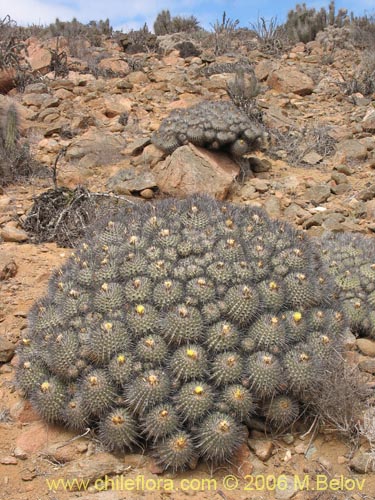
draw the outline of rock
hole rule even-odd
[[[268,191],[269,187],[269,182],[268,182],[265,180],[257,178],[253,178],[255,179],[250,180],[250,184],[253,185],[257,192],[264,193]]]
[[[267,171],[271,170],[272,166],[270,161],[266,159],[262,159],[257,157],[250,157],[249,160],[249,165],[252,171],[255,173],[267,172]]]
[[[284,442],[289,445],[293,443],[294,443],[295,438],[294,438],[293,434],[292,434],[288,433],[290,434],[285,434],[282,438],[283,442]]]
[[[156,475],[163,474],[164,470],[164,468],[160,465],[157,463],[155,459],[151,459],[149,462],[149,464],[148,468],[151,473]]]
[[[1,94],[5,94],[11,90],[16,87],[16,82],[17,72],[15,68],[7,68],[5,69],[1,69],[0,72],[0,92]]]
[[[366,115],[362,123],[362,128],[365,132],[374,133],[375,131],[375,110],[371,110],[371,112],[367,114]]]
[[[267,198],[267,199],[263,206],[263,207],[271,218],[278,218],[282,213],[280,199],[275,196],[271,196]]]
[[[375,357],[375,341],[373,340],[368,339],[364,338],[358,338],[356,341],[357,346],[361,352],[365,355],[373,357]]]
[[[343,337],[343,345],[346,351],[351,351],[355,348],[356,344],[356,340],[357,340],[353,333],[348,329],[345,330]]]
[[[239,192],[239,196],[244,200],[253,199],[258,197],[255,187],[248,182],[241,187],[241,188]]]
[[[142,71],[134,71],[129,74],[127,78],[128,82],[132,85],[135,84],[139,84],[148,83],[149,81],[149,79],[147,75]]]
[[[255,66],[254,70],[256,76],[259,81],[264,81],[268,78],[269,74],[277,69],[277,65],[274,61],[270,60],[262,60]]]
[[[61,446],[61,442],[56,444],[52,444],[43,450],[43,456],[51,460],[52,461],[56,461],[60,463],[67,463],[72,461],[76,459],[80,456],[80,452],[79,452],[75,443],[72,443]]]
[[[146,188],[148,189],[145,189],[140,192],[140,196],[145,199],[151,199],[153,198],[155,193],[154,192],[152,189]]]
[[[0,231],[0,237],[6,242],[23,242],[28,240],[29,238],[28,234],[23,230],[8,225],[3,227]]]
[[[289,93],[291,92],[301,96],[307,95],[312,93],[314,88],[314,82],[309,76],[294,68],[282,68],[271,73],[268,78],[267,81],[268,86],[277,91],[283,93]]]
[[[343,173],[339,173],[341,172],[334,171],[331,175],[331,179],[337,184],[343,184],[348,183],[348,176]]]
[[[14,456],[2,456],[4,457],[0,457],[0,464],[7,465],[17,465],[18,461],[17,460]]]
[[[358,196],[359,199],[363,201],[368,201],[373,199],[374,197],[375,199],[375,186],[372,186],[368,188],[361,191],[360,192]]]
[[[106,131],[95,129],[89,129],[88,131],[78,137],[73,139],[66,153],[65,157],[67,161],[74,160],[78,160],[89,154],[93,154],[96,156],[98,164],[105,165],[113,163],[122,158],[121,151],[124,145],[122,138]]]
[[[122,59],[116,57],[111,58],[104,58],[97,64],[97,68],[106,71],[110,71],[120,76],[125,76],[129,74],[130,70],[128,63]]]
[[[337,195],[341,195],[351,190],[351,185],[348,183],[344,183],[336,185],[335,185],[331,187],[331,190],[333,194]]]
[[[88,481],[89,483],[94,482],[98,479],[107,476],[119,475],[124,473],[129,466],[138,467],[145,463],[145,459],[142,455],[130,454],[126,454],[126,456],[117,457],[112,454],[104,452],[94,453],[92,456],[82,458],[70,463],[64,467],[64,477],[73,478],[78,478],[79,480]],[[58,472],[55,476],[51,475],[51,480],[60,478],[62,474]]]
[[[12,278],[17,275],[18,267],[16,263],[13,259],[7,263],[0,271],[0,281],[5,281]]]
[[[366,159],[368,154],[367,152],[367,148],[358,141],[353,139],[344,140],[339,142],[336,147],[337,151],[335,158],[340,159],[340,161],[345,161],[349,159],[354,160],[362,160]]]
[[[314,203],[315,204],[319,204],[324,202],[328,199],[331,194],[331,192],[330,187],[326,184],[317,184],[307,189],[304,195],[304,199]]]
[[[371,374],[375,374],[375,359],[364,359],[359,362],[359,366],[360,370]]]
[[[248,440],[248,444],[250,448],[255,454],[258,458],[264,462],[268,460],[271,456],[273,449],[274,446],[272,442],[273,441],[261,439],[255,439],[251,438],[249,439]]]
[[[104,105],[104,114],[109,118],[113,118],[123,113],[130,113],[132,107],[133,101],[126,97],[119,95],[114,96],[105,96],[103,101]]]
[[[375,218],[375,199],[370,199],[372,200],[367,201],[365,205],[366,205],[366,214],[369,219],[374,220]]]
[[[240,475],[241,477],[245,477],[253,473],[254,467],[252,463],[252,455],[248,446],[246,443],[243,443],[238,449],[234,455],[231,459],[231,463],[234,465],[236,474]]]
[[[129,154],[132,156],[136,156],[142,153],[144,150],[146,146],[150,145],[151,141],[149,137],[142,137],[140,138],[135,140],[129,147]]]
[[[46,98],[42,104],[41,109],[53,108],[58,107],[60,103],[60,99],[55,96],[48,96],[50,97]]]
[[[298,485],[295,479],[296,476],[290,476],[284,474],[278,478],[275,491],[275,499],[280,500],[287,500],[291,498],[295,495],[298,490]]]
[[[62,443],[71,439],[72,433],[63,430],[59,427],[52,426],[40,421],[38,422],[34,422],[30,425],[24,428],[24,429],[17,437],[15,446],[22,449],[26,454],[32,454],[44,450],[46,446],[49,446],[53,443]]]
[[[328,231],[335,231],[342,230],[340,224],[345,221],[345,217],[342,214],[338,213],[334,213],[327,216],[322,223],[322,227]]]
[[[65,128],[68,129],[69,127],[69,123],[64,119],[62,119],[50,125],[46,128],[44,132],[44,136],[47,138],[55,134],[60,134]]]
[[[33,93],[29,94],[24,94],[22,99],[22,103],[27,106],[34,106],[39,108],[43,105],[46,100],[51,98],[51,95],[47,93]]]
[[[152,144],[145,147],[141,155],[137,157],[132,160],[132,164],[136,166],[139,165],[148,165],[152,168],[163,159],[165,158],[165,153]],[[129,147],[132,148],[132,146]]]
[[[33,72],[37,72],[43,74],[43,75],[48,73],[50,67],[52,56],[51,52],[48,49],[37,46],[32,48],[34,49],[29,51],[29,57],[26,57],[30,65]]]
[[[239,173],[239,167],[226,153],[209,151],[189,144],[181,147],[176,150],[163,162],[157,164],[153,171],[156,177],[158,187],[163,192],[175,196],[186,196],[195,193],[206,193],[219,199],[225,199],[233,181]]]
[[[146,189],[156,188],[157,181],[152,171],[146,168],[140,169],[140,168],[121,169],[115,176],[111,177],[107,183],[107,188],[117,194],[123,194],[138,193]]]
[[[12,358],[14,354],[16,346],[13,343],[6,339],[1,336],[0,337],[0,363],[5,363],[9,362]]]
[[[48,87],[45,83],[41,82],[36,82],[38,83],[33,83],[25,86],[24,94],[29,94],[33,93],[40,94],[44,94],[48,93]]]
[[[22,449],[18,447],[16,447],[13,452],[15,457],[21,460],[26,460],[28,457],[27,453]]]
[[[296,219],[300,219],[302,220],[310,215],[308,211],[304,209],[299,205],[295,203],[291,203],[284,211],[284,215],[289,219],[294,221]]]
[[[302,161],[308,164],[313,165],[314,165],[320,162],[323,158],[321,155],[314,151],[312,151],[308,153],[302,158]]]
[[[341,164],[334,167],[335,171],[336,170],[340,173],[342,173],[348,176],[352,175],[354,173],[353,169],[349,166],[345,164]]]
[[[363,474],[371,472],[375,472],[375,463],[374,454],[367,449],[363,447],[356,451],[353,457],[349,463],[350,468],[358,473]]]

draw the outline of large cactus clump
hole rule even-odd
[[[179,147],[189,142],[195,145],[212,149],[222,149],[226,150],[235,157],[240,157],[259,148],[265,137],[264,132],[251,121],[247,115],[232,103],[227,101],[217,102],[205,101],[186,109],[173,110],[170,115],[162,121],[159,130],[153,134],[152,141],[155,146],[169,154]]]
[[[184,200],[164,200],[152,205],[133,206],[128,210],[122,209],[112,219],[98,222],[87,239],[51,279],[47,295],[35,304],[29,316],[29,331],[18,351],[17,384],[46,421],[60,423],[78,431],[91,426],[108,449],[122,451],[140,444],[151,446],[158,461],[164,468],[178,469],[187,467],[196,456],[213,463],[220,463],[229,459],[246,439],[246,424],[253,415],[264,418],[269,427],[285,428],[296,419],[320,388],[330,384],[331,375],[340,360],[345,320],[339,304],[334,297],[334,287],[314,245],[306,236],[282,222],[271,221],[261,209],[220,202],[204,197],[197,196]]]
[[[328,236],[322,240],[323,254],[330,271],[334,278],[339,291],[339,296],[348,317],[351,330],[357,334],[375,338],[375,240],[359,234],[335,234]]]

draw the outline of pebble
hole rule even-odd
[[[16,346],[8,340],[2,337],[0,337],[0,363],[6,363],[11,360],[14,354]]]
[[[18,462],[16,458],[12,456],[5,456],[0,458],[0,463],[4,465],[17,465]]]
[[[250,438],[248,442],[250,448],[260,460],[264,461],[264,462],[268,460],[271,456],[274,446],[272,442],[273,441],[266,440],[262,440],[254,439]]]
[[[7,225],[2,228],[0,232],[0,237],[6,242],[23,242],[28,240],[29,238],[28,234],[23,230],[10,226]]]
[[[375,471],[375,463],[373,455],[367,449],[359,448],[354,455],[349,464],[350,468],[359,473],[362,474]]]
[[[140,192],[140,196],[145,199],[152,199],[154,196],[154,191],[152,189],[146,188]]]
[[[356,344],[359,349],[363,354],[368,356],[375,357],[375,341],[368,339],[364,338],[360,338],[356,340]]]

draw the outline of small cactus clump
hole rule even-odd
[[[153,134],[152,141],[155,146],[169,154],[179,147],[189,142],[197,146],[213,149],[222,149],[226,150],[235,157],[240,157],[261,147],[265,137],[264,132],[250,120],[248,116],[235,105],[229,101],[215,102],[205,101],[186,109],[174,110],[168,117],[163,120],[158,131]]]
[[[347,314],[351,331],[357,335],[375,338],[375,243],[373,239],[357,234],[334,234],[326,237],[322,241],[323,256],[334,279],[340,299]],[[324,324],[332,323],[331,330],[335,327],[335,315],[323,318]]]
[[[253,416],[262,418],[274,429],[286,428],[312,405],[311,396],[330,383],[330,375],[341,361],[342,337],[346,324],[341,305],[318,250],[308,238],[285,223],[272,221],[261,209],[241,207],[199,196],[183,200],[165,200],[120,211],[110,220],[99,220],[85,241],[51,279],[46,296],[35,304],[29,316],[29,329],[18,351],[17,383],[19,388],[46,421],[63,424],[76,431],[89,427],[98,430],[98,437],[107,449],[119,452],[139,446],[150,446],[160,466],[175,470],[187,467],[199,457],[214,464],[229,460],[246,438],[246,425]]]

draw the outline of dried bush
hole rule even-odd
[[[192,42],[188,41],[184,41],[175,45],[175,48],[180,51],[179,52],[180,57],[184,58],[200,56],[201,52]]]
[[[279,54],[287,48],[289,44],[286,33],[286,28],[282,25],[278,25],[276,17],[272,17],[269,21],[260,16],[256,23],[252,23],[251,26],[257,37],[261,51],[268,54]]]
[[[308,153],[315,152],[322,156],[323,159],[332,155],[336,152],[336,140],[329,135],[330,127],[317,123],[310,126],[306,126],[299,129],[292,127],[288,127],[283,130],[271,128],[267,130],[271,140],[271,146],[268,153],[273,157],[286,159],[290,165],[299,166],[305,166],[309,165],[303,159]]]
[[[234,62],[222,63],[214,62],[205,67],[200,70],[200,74],[203,76],[208,77],[215,74],[230,73],[235,73],[243,71],[244,72],[253,72],[253,67],[247,59],[241,59]]]
[[[368,49],[363,52],[361,62],[354,78],[347,80],[342,86],[346,95],[351,95],[356,93],[360,93],[366,96],[375,93],[375,54],[373,50]]]
[[[351,27],[351,39],[356,48],[363,49],[370,49],[374,50],[375,46],[375,15],[367,15],[356,17],[352,15],[351,18],[350,29]]]
[[[146,22],[141,29],[137,30],[132,30],[125,34],[117,34],[117,41],[124,51],[129,54],[134,54],[142,52],[153,52],[157,51],[158,45],[157,36],[151,33],[148,27]]]
[[[259,123],[262,123],[262,112],[257,104],[256,98],[261,91],[258,80],[257,79],[254,71],[252,68],[246,71],[242,69],[237,70],[233,79],[229,80],[227,84],[227,92],[233,103],[247,115],[251,119]]]
[[[239,24],[239,19],[234,20],[228,17],[224,10],[221,20],[216,20],[214,24],[210,24],[213,30],[214,36],[214,51],[215,55],[220,55],[224,54],[232,49],[232,42],[234,34]]]
[[[8,15],[0,20],[0,69],[9,68],[14,68],[21,70],[24,63],[21,53],[26,47],[21,38],[16,22]]]

